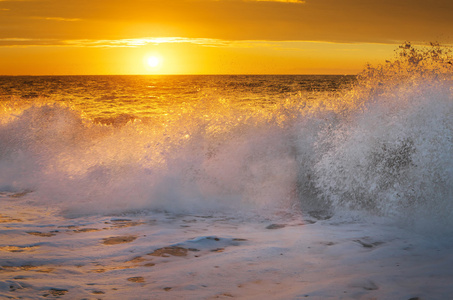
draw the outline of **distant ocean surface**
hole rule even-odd
[[[132,117],[143,118],[170,113],[179,105],[205,101],[217,101],[221,99],[237,107],[256,106],[271,106],[284,99],[297,96],[301,92],[310,92],[315,98],[317,93],[335,92],[347,86],[355,80],[355,76],[315,75],[189,75],[149,76],[118,76],[0,76],[0,95],[2,99],[16,98],[22,101],[32,102],[37,99],[50,99],[58,103],[70,104],[80,109],[89,117],[98,120],[104,119],[109,120],[121,114],[128,114]]]
[[[329,211],[335,213],[353,211],[371,215],[395,218],[421,230],[436,228],[451,231],[453,223],[453,73],[450,64],[443,60],[441,54],[407,52],[398,60],[375,67],[368,66],[357,76],[74,76],[0,77],[0,190],[7,192],[33,192],[37,204],[59,207],[66,216],[75,215],[151,211],[198,214],[220,212],[247,216],[310,211]]]

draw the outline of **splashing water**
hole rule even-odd
[[[448,230],[451,225],[453,206],[453,151],[452,146],[453,128],[452,69],[450,51],[435,45],[427,49],[417,49],[408,44],[400,47],[397,60],[374,68],[369,66],[359,77],[357,85],[345,97],[351,105],[347,107],[347,117],[342,119],[334,130],[322,132],[317,143],[318,151],[321,155],[314,167],[316,175],[316,185],[321,195],[335,206],[366,210],[378,214],[391,215],[411,221],[412,225],[420,227],[432,226],[434,221]]]
[[[194,213],[215,212],[254,213],[259,214],[283,210],[295,212],[315,209],[358,210],[377,215],[393,216],[424,227],[437,223],[448,229],[453,219],[453,132],[452,69],[450,51],[435,44],[425,50],[406,44],[399,49],[395,60],[376,67],[368,66],[351,86],[338,92],[302,92],[278,98],[272,92],[270,83],[266,92],[272,101],[239,101],[232,96],[218,95],[215,88],[196,101],[179,101],[166,110],[142,116],[129,106],[127,110],[107,99],[115,110],[115,114],[95,113],[74,102],[54,101],[47,99],[14,99],[2,102],[3,109],[0,130],[0,188],[4,191],[33,190],[37,204],[57,205],[68,214],[113,213],[146,209]]]

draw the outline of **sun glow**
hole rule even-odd
[[[155,68],[162,64],[162,59],[156,56],[149,56],[146,61],[148,66],[152,68]]]

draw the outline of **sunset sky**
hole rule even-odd
[[[406,40],[418,45],[434,41],[453,45],[453,1],[447,0],[205,0],[0,0],[0,75],[132,74],[354,74],[361,70],[366,63],[376,63],[393,57],[393,50]]]

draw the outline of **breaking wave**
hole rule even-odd
[[[377,67],[368,66],[360,76],[357,85],[346,95],[347,113],[333,130],[323,130],[317,143],[320,159],[315,163],[316,185],[320,195],[335,207],[364,210],[377,214],[393,216],[409,221],[414,227],[444,226],[450,228],[453,215],[453,101],[452,61],[449,50],[433,44],[428,49],[416,49],[409,44],[405,44],[400,47],[396,60]]]
[[[398,218],[421,227],[437,224],[449,228],[453,219],[453,72],[449,50],[434,44],[428,48],[417,48],[404,43],[395,59],[379,66],[368,66],[358,77],[357,81],[340,93],[304,93],[274,102],[266,107],[244,104],[240,107],[212,94],[202,101],[178,104],[172,114],[146,118],[121,112],[108,118],[89,118],[79,110],[65,104],[55,104],[46,99],[34,100],[32,104],[20,105],[15,101],[3,102],[0,129],[0,190],[5,191],[31,191],[37,203],[60,206],[68,215],[92,213],[116,213],[146,209],[182,213],[227,212],[300,211],[326,209],[335,212],[351,210]]]

